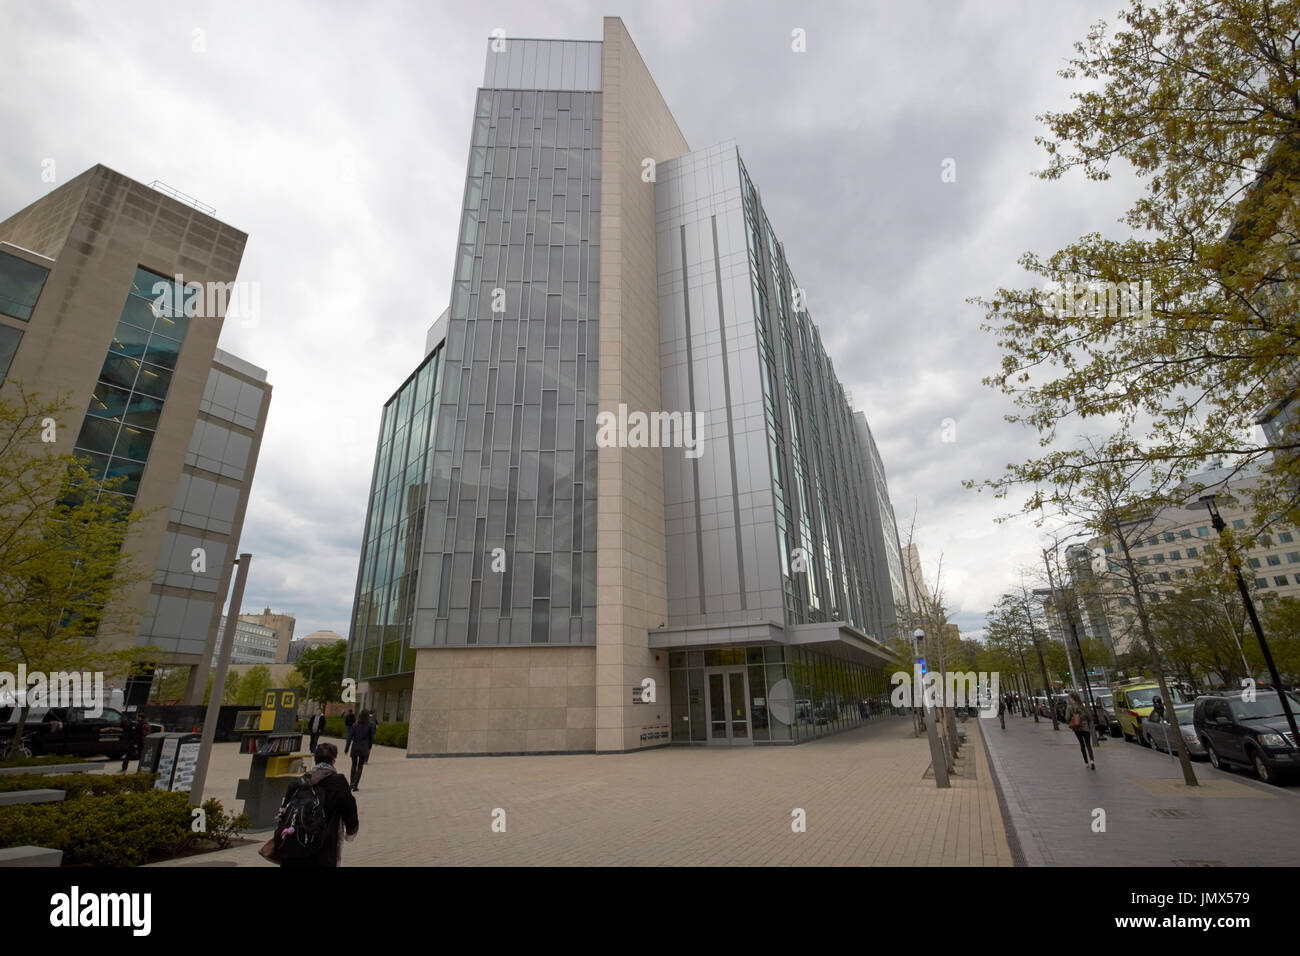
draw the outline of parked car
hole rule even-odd
[[[35,718],[29,715],[18,750],[36,757],[45,754],[61,754],[85,756],[106,756],[114,759],[122,757],[126,752],[139,724],[114,708],[104,708],[99,716],[91,717],[81,708],[52,708]],[[12,721],[5,725],[0,725],[0,739],[11,739],[17,723]]]
[[[1115,713],[1119,722],[1122,736],[1129,741],[1145,744],[1145,739],[1141,732],[1142,721],[1150,714],[1156,697],[1160,696],[1160,686],[1154,682],[1143,679],[1136,679],[1116,686],[1113,691],[1114,697]]]
[[[1205,758],[1208,754],[1199,739],[1193,723],[1194,704],[1176,704],[1173,708],[1174,723],[1170,721],[1168,711],[1162,717],[1154,713],[1148,716],[1142,723],[1141,731],[1145,737],[1146,745],[1171,754],[1176,753],[1175,745],[1172,739],[1172,728],[1176,725],[1184,740],[1190,757],[1197,759]]]
[[[1300,770],[1300,750],[1289,728],[1276,691],[1260,688],[1253,692],[1254,700],[1246,700],[1244,692],[1198,698],[1194,704],[1193,725],[1215,769],[1227,770],[1238,765],[1252,767],[1263,782],[1276,783],[1280,777]],[[1300,716],[1300,700],[1288,693],[1293,712]]]

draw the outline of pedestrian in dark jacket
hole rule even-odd
[[[314,753],[320,738],[325,728],[325,716],[323,708],[318,708],[318,712],[310,718],[308,728],[310,735],[310,750]]]
[[[1006,726],[1005,716],[1007,707],[1006,706],[1006,698],[999,698],[998,715],[1002,729],[1005,730]]]
[[[139,761],[142,755],[145,739],[150,731],[150,725],[137,714],[135,725],[129,730],[130,739],[122,763],[121,772],[127,772],[129,763],[132,759]]]
[[[363,709],[359,715],[355,724],[348,728],[345,744],[345,752],[350,751],[352,759],[351,780],[351,790],[357,793],[363,769],[368,760],[374,740],[377,725],[372,721],[370,711]]]
[[[332,867],[341,865],[343,842],[354,838],[359,829],[357,804],[341,774],[334,767],[339,749],[333,744],[326,742],[318,745],[314,753],[316,763],[312,770],[290,784],[281,807],[287,807],[298,790],[304,786],[314,786],[326,815],[326,831],[330,838],[325,840],[317,855],[302,859],[285,859],[279,864],[283,867]]]
[[[354,710],[350,708],[345,716],[345,729],[350,729],[357,720]]]
[[[1073,730],[1079,742],[1085,765],[1095,771],[1095,759],[1092,747],[1092,737],[1093,719],[1091,713],[1083,704],[1077,691],[1070,691],[1066,713],[1067,725]]]

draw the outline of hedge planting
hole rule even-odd
[[[149,790],[145,792],[132,792],[47,804],[23,805],[0,808],[0,848],[29,845],[63,850],[63,865],[106,867],[136,866],[168,858],[184,850],[191,842],[189,794]]]
[[[89,795],[95,797],[152,790],[155,777],[154,773],[116,774],[112,775],[100,774],[76,773],[59,775],[22,774],[0,776],[0,792],[42,789],[55,789],[65,791],[65,801],[74,800]]]
[[[406,748],[409,730],[409,722],[380,723],[375,740],[376,745]],[[323,737],[327,738],[346,739],[346,728],[343,716],[327,716]],[[302,725],[302,733],[307,734],[305,720]],[[310,742],[309,737],[304,743],[305,748]]]
[[[250,822],[246,814],[227,814],[216,799],[205,800],[206,833],[195,833],[192,828],[194,818],[187,793],[146,789],[48,804],[22,805],[0,808],[0,848],[30,845],[63,850],[63,865],[103,867],[136,866],[171,858],[207,840],[225,849]],[[148,778],[153,775],[140,774],[131,776]]]

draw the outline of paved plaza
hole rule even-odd
[[[1096,772],[1086,769],[1074,734],[1065,727],[1054,733],[1051,722],[1008,715],[1005,732],[995,718],[981,720],[994,770],[1010,812],[1014,836],[1027,866],[1232,866],[1293,865],[1300,853],[1300,789],[1262,784],[1248,772],[1217,772],[1206,762],[1193,762],[1199,787],[1186,787],[1177,758],[1118,739],[1108,739],[1096,748]],[[1105,832],[1094,832],[1093,823],[1096,810],[1105,810]]]
[[[795,746],[718,749],[675,747],[628,754],[503,757],[406,758],[402,750],[377,747],[358,794],[361,828],[356,840],[345,845],[344,866],[507,865],[918,865],[1011,866],[1012,856],[976,720],[966,722],[972,742],[963,749],[962,772],[949,790],[939,790],[928,776],[929,752],[926,739],[913,737],[910,719],[885,716],[857,730]],[[247,773],[249,759],[233,743],[216,745],[206,796],[216,796],[227,808],[243,806],[234,797],[236,780]],[[161,865],[267,865],[250,845]],[[505,810],[506,833],[492,831],[493,810]],[[791,830],[796,807],[806,813],[806,833]]]

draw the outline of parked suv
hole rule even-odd
[[[1214,768],[1226,770],[1235,765],[1251,766],[1263,782],[1276,783],[1279,777],[1300,770],[1300,753],[1288,726],[1277,692],[1271,689],[1259,688],[1254,691],[1254,700],[1245,700],[1243,692],[1197,698],[1194,705],[1193,726]],[[1300,714],[1300,701],[1293,695],[1287,695],[1294,713]]]

